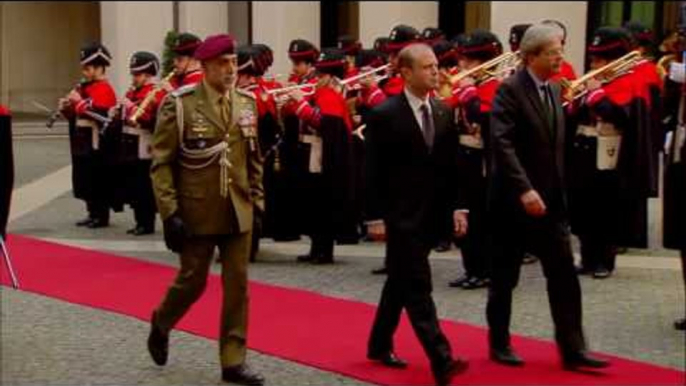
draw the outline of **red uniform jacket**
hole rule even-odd
[[[82,116],[87,110],[103,116],[107,116],[109,109],[115,106],[117,102],[114,90],[107,80],[98,80],[86,83],[81,85],[79,92],[83,99],[74,106],[74,110],[77,116]],[[88,118],[86,115],[84,118]]]
[[[190,72],[183,74],[175,76],[170,80],[170,83],[174,89],[177,89],[184,86],[192,84],[196,84],[202,81],[204,77],[202,70],[195,70]]]
[[[151,129],[155,127],[157,111],[162,101],[166,95],[165,89],[159,89],[156,93],[153,99],[142,114],[141,114],[137,120],[141,127],[147,128]],[[146,98],[149,93],[153,91],[157,84],[150,83],[138,88],[129,90],[126,94],[126,98],[135,104],[126,111],[126,117],[131,117],[135,112],[142,101]]]
[[[566,79],[570,81],[575,80],[577,77],[575,72],[571,64],[567,61],[563,61],[562,63],[560,72],[551,77],[549,81],[559,82],[562,78]]]

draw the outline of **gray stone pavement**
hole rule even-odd
[[[153,365],[145,349],[148,325],[136,319],[72,304],[38,295],[2,288],[0,294],[0,384],[98,384],[220,384],[216,342],[182,332],[175,332],[172,339],[170,364],[162,370]],[[631,251],[630,255],[648,255],[640,266],[623,266],[621,262],[633,256],[619,256],[619,270],[611,279],[603,281],[582,277],[585,330],[591,349],[682,370],[686,361],[686,334],[673,330],[672,321],[686,312],[681,274],[674,264],[664,267],[652,262],[676,262],[676,253],[662,250]],[[307,241],[288,243],[264,242],[257,263],[250,267],[251,280],[315,291],[325,295],[375,304],[379,297],[384,277],[373,276],[368,272],[382,262],[383,246],[376,244],[339,247],[338,264],[331,266],[309,266],[295,263],[295,255],[307,250]],[[109,251],[113,253],[175,266],[177,258],[164,250],[159,229],[155,235],[136,238],[123,234],[132,224],[131,211],[113,215],[111,227],[97,230],[77,228],[72,224],[83,216],[85,206],[66,192],[36,210],[10,223],[11,232]],[[467,291],[448,288],[447,283],[462,272],[458,250],[433,255],[434,295],[440,317],[485,326],[484,310],[486,298],[486,290]],[[514,333],[551,340],[552,327],[541,267],[537,264],[523,268],[513,307],[514,311],[512,329]],[[69,164],[68,142],[64,139],[26,139],[15,141],[18,186],[22,186]],[[250,351],[250,364],[266,374],[271,385],[342,385],[363,384],[355,379]],[[460,337],[450,337],[458,343]]]

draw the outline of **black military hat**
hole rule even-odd
[[[356,56],[362,48],[361,44],[358,40],[353,37],[349,35],[343,35],[338,38],[337,48],[341,50],[345,55],[350,56]]]
[[[632,37],[635,45],[643,47],[651,47],[654,43],[654,35],[652,30],[641,23],[637,21],[630,21],[624,24],[624,28],[628,30]]]
[[[389,53],[396,53],[402,49],[409,44],[421,41],[421,36],[419,32],[414,28],[410,26],[401,24],[394,27],[391,31],[389,37],[389,41],[386,46]]]
[[[382,66],[386,64],[388,60],[388,56],[384,52],[374,49],[361,49],[357,56],[355,65],[359,68],[368,67],[376,68]]]
[[[434,53],[437,58],[438,62],[438,66],[442,68],[448,68],[453,67],[458,65],[458,59],[457,50],[454,45],[450,42],[446,40],[440,40],[435,43],[432,46]]]
[[[621,27],[601,27],[595,31],[592,37],[590,46],[588,48],[589,54],[610,60],[618,58],[628,53],[631,49],[631,36],[629,31]]]
[[[179,34],[176,38],[172,47],[172,51],[179,56],[188,56],[193,57],[196,50],[202,43],[202,40],[197,36],[191,33],[185,32]]]
[[[243,74],[255,76],[259,76],[264,72],[261,72],[261,65],[260,60],[261,52],[257,47],[249,45],[243,45],[236,48],[237,62],[237,69],[239,74]]]
[[[438,28],[432,27],[427,27],[422,31],[421,35],[421,39],[427,44],[431,45],[436,42],[440,40],[445,40],[446,36],[444,32]]]
[[[145,51],[138,51],[132,55],[130,60],[129,67],[131,74],[147,73],[154,76],[157,75],[160,66],[158,58],[153,53]]]
[[[268,45],[264,44],[254,44],[251,46],[256,51],[258,55],[256,59],[260,70],[263,75],[273,64],[274,59],[273,58],[273,51]]]
[[[554,26],[560,29],[562,33],[562,44],[564,45],[566,40],[567,34],[567,30],[565,25],[561,22],[557,20],[552,19],[549,19],[542,21],[541,24],[550,25]]]
[[[459,50],[460,55],[470,58],[481,60],[489,60],[499,55],[504,51],[501,43],[497,36],[491,32],[481,29],[476,29],[467,35]]]
[[[81,65],[85,65],[108,66],[110,65],[112,59],[111,55],[105,46],[98,42],[93,42],[87,44],[83,46],[80,52],[80,61]]]
[[[515,51],[518,50],[520,44],[524,34],[526,31],[533,24],[516,24],[511,27],[509,37],[509,42],[511,49]]]
[[[318,72],[335,76],[341,79],[344,77],[347,64],[343,51],[337,48],[324,48],[320,54],[315,64],[315,67]]]
[[[292,61],[304,61],[310,63],[314,63],[319,56],[319,51],[315,45],[308,41],[303,39],[295,39],[290,42],[288,51],[289,57]]]

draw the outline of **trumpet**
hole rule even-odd
[[[176,72],[176,70],[172,70],[162,81],[151,90],[136,108],[130,119],[133,124],[136,125],[136,122],[145,111],[145,110],[150,104],[154,99],[158,92],[163,88],[165,84],[169,82]]]
[[[478,77],[480,82],[493,77],[500,77],[511,72],[512,68],[518,66],[520,62],[519,51],[507,52],[480,65],[468,70],[462,71],[449,79],[450,84],[454,85],[469,77]]]
[[[595,70],[590,71],[577,79],[571,82],[565,79],[560,83],[564,90],[563,93],[567,101],[562,105],[566,105],[569,103],[582,97],[588,93],[586,86],[586,82],[591,79],[596,78],[602,83],[607,83],[615,79],[615,78],[628,72],[643,59],[640,51],[635,50]]]
[[[345,86],[351,83],[353,83],[371,75],[375,75],[379,72],[387,70],[390,66],[390,63],[385,65],[381,66],[365,72],[344,79],[339,82],[340,85]],[[379,75],[375,77],[375,81],[379,81],[388,77],[387,75]]]
[[[314,94],[316,89],[316,85],[309,83],[305,83],[296,85],[288,86],[276,89],[267,90],[265,94],[269,95],[273,97],[277,103],[285,103],[289,97],[289,93],[295,90],[301,90],[305,96],[310,96]]]

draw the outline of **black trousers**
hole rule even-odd
[[[132,171],[133,175],[132,181],[135,184],[131,187],[132,193],[132,206],[134,210],[134,216],[136,224],[145,228],[154,229],[155,224],[156,206],[150,174],[151,160],[137,160],[133,166]]]
[[[440,328],[435,306],[431,295],[432,289],[431,274],[428,258],[430,251],[431,245],[416,235],[399,232],[395,232],[387,228],[387,252],[388,275],[383,289],[368,343],[368,354],[372,355],[385,353],[393,350],[393,336],[398,326],[403,308],[407,312],[413,329],[431,363],[434,370],[443,368],[452,357],[450,344]]]
[[[616,260],[616,247],[609,242],[604,237],[600,237],[596,234],[585,234],[583,235],[579,235],[582,266],[587,269],[594,270],[601,268],[605,268],[611,271],[614,271]]]
[[[309,193],[311,210],[309,216],[309,234],[311,238],[311,242],[310,255],[317,259],[327,261],[333,260],[335,237],[335,227],[333,202],[331,198],[332,194],[330,184],[322,174],[316,174],[312,173],[307,176],[307,184]]]
[[[493,250],[491,283],[486,311],[489,328],[489,337],[491,348],[504,348],[510,344],[510,335],[509,331],[512,309],[512,293],[518,282],[522,260],[525,251],[533,253],[540,259],[547,282],[548,299],[555,328],[555,337],[562,356],[584,350],[586,345],[582,328],[582,302],[580,286],[574,265],[567,222],[557,216],[547,215],[541,219],[534,219],[520,213],[516,215],[497,215],[493,218],[501,217],[499,222],[493,222]]]

